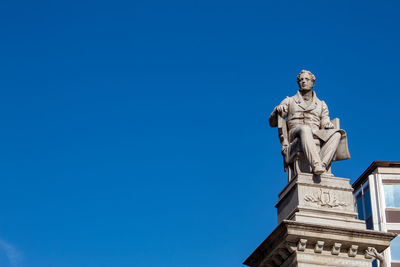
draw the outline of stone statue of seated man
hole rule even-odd
[[[269,123],[271,127],[279,127],[279,121],[284,122],[287,133],[280,137],[282,146],[282,153],[285,159],[286,165],[292,151],[302,152],[308,163],[312,173],[319,175],[326,173],[330,166],[332,161],[344,160],[350,158],[350,156],[347,145],[347,139],[345,131],[340,129],[336,129],[334,124],[330,121],[328,108],[325,102],[317,98],[314,88],[316,78],[310,71],[302,70],[297,77],[297,82],[300,89],[295,96],[285,98],[279,105],[275,107],[269,118]]]

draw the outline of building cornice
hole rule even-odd
[[[361,175],[352,185],[352,186],[354,189],[359,188],[359,187],[368,177],[376,168],[381,167],[395,167],[400,168],[400,161],[373,161],[371,164]]]

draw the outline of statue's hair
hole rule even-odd
[[[297,83],[299,83],[300,78],[301,74],[306,73],[307,73],[312,77],[314,84],[316,79],[316,78],[314,74],[307,70],[302,70],[297,76]]]

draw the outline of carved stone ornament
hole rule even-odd
[[[342,244],[340,243],[334,243],[334,246],[333,244],[331,254],[334,255],[339,255]]]
[[[290,255],[290,253],[287,249],[281,248],[278,250],[278,254],[284,259],[288,258]]]
[[[378,260],[379,260],[380,264],[381,267],[387,267],[387,264],[385,260],[384,256],[379,253],[378,252],[374,247],[368,247],[366,251],[365,249],[365,257],[366,259],[370,259],[374,258]]]
[[[297,246],[298,251],[305,251],[306,247],[307,241],[306,239],[300,239]]]
[[[321,253],[323,250],[324,245],[324,241],[317,241],[316,246],[315,244],[314,252],[317,253]]]
[[[344,202],[342,202],[338,201],[336,197],[329,191],[323,191],[321,188],[320,191],[316,194],[314,193],[305,195],[304,199],[307,203],[308,202],[314,203],[322,207],[327,207],[331,208],[338,207],[344,207],[348,205]]]
[[[355,257],[357,254],[358,250],[358,246],[356,245],[351,245],[350,249],[349,247],[348,256],[351,257]]]
[[[365,258],[367,259],[371,259],[376,258],[375,253],[376,249],[372,247],[368,247],[368,249],[364,252],[366,252],[365,254]]]

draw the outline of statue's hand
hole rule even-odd
[[[371,257],[376,258],[377,252],[375,248],[369,247],[366,251],[365,249],[366,254],[370,256]]]
[[[325,124],[324,127],[326,129],[333,129],[334,127],[333,123],[331,122],[329,122]]]
[[[375,248],[371,247],[370,247],[364,252],[370,256],[377,259],[381,261],[384,260],[384,257],[379,253],[378,252]]]
[[[277,112],[280,116],[284,116],[285,113],[287,113],[287,107],[284,105],[279,105],[274,108],[274,112]]]

